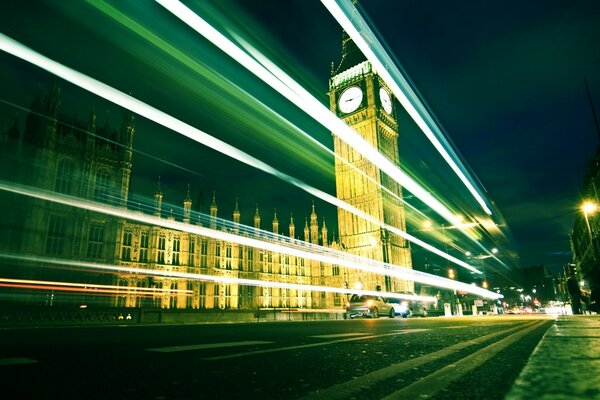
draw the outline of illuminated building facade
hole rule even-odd
[[[392,93],[348,35],[344,32],[342,57],[339,65],[333,69],[329,87],[330,108],[366,141],[394,164],[399,166],[398,129]],[[406,231],[404,204],[402,200],[402,190],[399,184],[334,134],[335,168],[337,197],[388,225]],[[338,224],[341,247],[350,253],[412,269],[412,262],[409,243],[404,239],[343,209],[338,209]],[[346,271],[346,281],[349,286],[373,290],[380,288],[386,291],[414,291],[414,283],[376,274],[353,271]]]
[[[0,251],[17,255],[70,260],[165,272],[171,271],[284,283],[341,286],[340,267],[301,258],[253,248],[158,226],[151,226],[72,207],[3,192],[0,198],[3,207],[12,211],[1,221],[0,238]],[[127,115],[118,129],[110,127],[108,116],[103,127],[97,129],[95,112],[90,113],[88,121],[84,122],[60,114],[60,88],[55,83],[45,96],[38,96],[33,103],[23,131],[16,119],[12,127],[1,132],[2,158],[2,179],[8,182],[26,185],[41,190],[128,208],[129,186],[131,176],[134,129],[133,116]],[[61,305],[69,301],[116,306],[207,309],[306,308],[329,308],[343,306],[343,296],[320,292],[219,283],[133,272],[100,274],[41,263],[24,263],[17,268],[12,260],[0,264],[3,277],[52,282],[85,283],[92,290],[100,285],[116,285],[123,289],[112,295],[97,296],[73,294],[47,289],[32,292],[26,302],[49,305]],[[241,214],[237,206],[232,214],[233,224],[226,224],[218,218],[218,207],[214,195],[209,211],[209,220],[201,222],[202,215],[193,211],[189,191],[176,218],[183,223],[204,225],[214,229],[236,231],[235,224],[241,224]],[[335,241],[330,241],[325,221],[320,226],[314,206],[304,225],[303,241],[335,249],[339,247]],[[145,211],[168,220],[176,219],[174,214],[163,209],[163,195],[159,187],[153,197],[154,203],[146,205]],[[288,229],[289,237],[298,239],[294,219],[290,218]],[[282,234],[276,212],[272,221],[272,233]],[[254,228],[262,229],[258,207],[252,219]],[[129,209],[138,209],[141,205],[136,204]]]

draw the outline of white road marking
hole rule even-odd
[[[240,342],[231,342],[215,343],[205,344],[191,345],[179,346],[165,347],[145,349],[148,351],[168,353],[171,352],[187,351],[196,350],[208,349],[223,348],[243,346],[260,345],[265,344],[269,344],[274,343],[269,341],[244,341]]]
[[[203,360],[212,360],[210,361],[235,358],[283,351],[294,350],[324,346],[340,343],[362,340],[375,339],[381,337],[392,336],[411,333],[415,333],[430,330],[428,329],[408,329],[406,330],[400,330],[389,333],[377,335],[371,335],[354,337],[323,342],[277,348],[263,350],[259,350],[241,353],[230,354],[221,356],[209,357],[203,358]]]
[[[0,365],[12,365],[27,364],[31,364],[39,362],[36,360],[23,357],[17,357],[15,358],[0,358]]]
[[[355,332],[353,333],[344,333],[336,334],[322,335],[310,336],[308,337],[317,338],[325,338],[325,339],[341,337],[349,337],[356,336],[371,335],[368,333],[363,333]]]

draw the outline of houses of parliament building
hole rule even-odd
[[[413,283],[385,275],[366,272],[159,226],[146,224],[40,199],[2,191],[0,199],[3,209],[12,211],[1,220],[0,247],[4,255],[35,256],[34,261],[16,261],[9,256],[0,259],[1,276],[42,283],[31,295],[31,302],[68,301],[69,297],[82,296],[81,292],[58,291],[49,298],[51,282],[66,282],[87,287],[86,301],[109,306],[211,309],[302,308],[339,308],[344,306],[346,296],[323,291],[258,286],[187,277],[169,272],[294,284],[338,287],[359,287],[365,290],[413,291]],[[189,190],[181,196],[181,211],[174,214],[163,208],[163,194],[158,186],[151,203],[142,210],[129,201],[129,189],[132,173],[135,129],[133,115],[126,114],[118,126],[111,127],[108,117],[102,126],[98,126],[95,111],[84,120],[60,114],[61,97],[59,84],[53,83],[46,93],[39,93],[31,105],[23,125],[17,118],[12,126],[0,133],[2,181],[119,207],[133,213],[146,213],[161,218],[240,234],[235,227],[243,227],[238,205],[231,212],[231,223],[220,219],[217,198],[213,195],[208,216],[193,211]],[[395,106],[391,92],[348,37],[344,36],[341,62],[333,68],[329,84],[330,109],[391,161],[399,166],[398,127],[395,116]],[[399,185],[350,146],[334,135],[336,197],[389,225],[406,231],[402,191]],[[305,242],[412,269],[409,244],[402,238],[345,210],[338,209],[338,236],[332,241],[324,221],[320,226],[314,204],[310,216],[304,223],[302,235],[297,233],[294,218],[284,221],[289,239],[302,238]],[[101,271],[43,263],[43,258],[124,267],[117,271]],[[284,235],[276,213],[264,224],[258,208],[252,218],[252,228],[269,230],[276,235]],[[2,302],[11,297],[8,289],[3,289]]]

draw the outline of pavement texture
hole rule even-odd
[[[588,399],[600,399],[600,315],[571,315],[558,317],[553,325],[547,332],[531,356],[528,363],[519,376],[506,398],[508,400],[539,399],[557,400]]]

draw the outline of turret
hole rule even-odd
[[[160,180],[160,176],[157,185],[157,189],[154,195],[154,200],[155,216],[160,217],[161,213],[163,197],[160,186],[161,186]]]
[[[314,201],[312,207],[312,212],[310,218],[310,242],[314,244],[318,244],[318,224],[317,215],[315,211]]]
[[[289,236],[291,239],[295,239],[295,227],[293,215],[292,213],[290,217],[289,232]]]
[[[309,241],[310,243],[310,233],[308,223],[308,219],[305,219],[304,236],[304,241],[308,243]]]
[[[236,202],[234,211],[233,212],[233,221],[235,224],[239,224],[240,222],[241,214],[239,210],[239,207],[238,200],[236,197]]]
[[[277,235],[279,232],[279,221],[278,223],[276,208],[274,211],[274,218],[272,222],[272,225],[273,233]]]
[[[328,232],[325,221],[323,218],[323,223],[321,231],[322,243],[322,244],[324,247],[328,247]]]
[[[258,204],[257,203],[256,210],[254,217],[254,228],[259,229],[260,229],[261,218],[259,214]]]
[[[186,197],[183,202],[183,212],[184,210],[183,221],[185,223],[190,223],[191,219],[192,199],[191,201],[190,194],[190,187],[188,183],[187,193]]]
[[[210,226],[212,229],[216,229],[216,221],[218,209],[216,202],[216,192],[213,191],[213,196],[212,201],[210,207]]]

